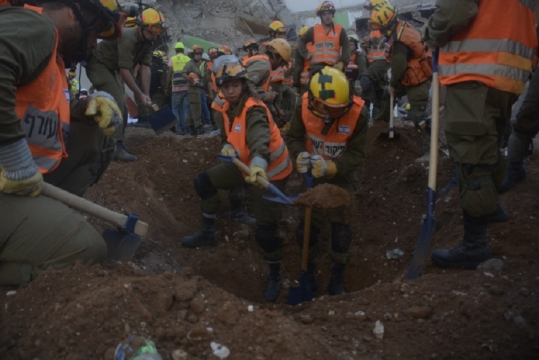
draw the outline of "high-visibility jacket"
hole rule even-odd
[[[356,63],[356,58],[360,52],[356,51],[351,54],[349,63],[347,65],[345,71],[346,76],[348,80],[353,81],[357,80],[357,77],[359,73],[359,68]]]
[[[341,54],[341,49],[340,38],[342,30],[342,26],[338,24],[334,24],[332,29],[326,35],[326,32],[323,25],[319,24],[314,26],[314,48],[310,58],[310,64],[312,65],[324,63],[331,66],[335,65],[339,61]]]
[[[181,72],[184,68],[187,63],[191,60],[188,56],[182,53],[179,53],[171,57],[173,71],[172,86],[187,86],[188,82],[181,74]]]
[[[383,36],[379,30],[371,31],[370,36],[371,45],[371,49],[368,54],[369,64],[377,60],[386,60],[386,52],[384,49],[384,45],[382,40]]]
[[[51,172],[60,164],[61,160],[68,157],[65,147],[70,128],[70,107],[69,102],[70,98],[69,87],[66,75],[64,62],[57,52],[58,44],[58,31],[55,30],[56,41],[53,52],[45,69],[31,82],[16,89],[15,93],[16,97],[15,108],[16,115],[21,119],[21,125],[25,132],[27,141],[34,160],[41,173],[45,174]],[[24,7],[43,14],[42,8],[25,5]]]
[[[354,132],[358,122],[364,102],[359,96],[353,96],[353,102],[349,111],[338,119],[335,119],[330,129],[326,135],[321,134],[326,124],[321,118],[313,114],[309,108],[309,93],[304,93],[302,101],[302,119],[306,130],[307,136],[306,149],[312,155],[320,155],[326,160],[334,160],[339,158],[345,153],[348,142]]]
[[[77,90],[78,82],[78,80],[74,79],[71,81],[70,90],[73,94],[76,94]]]
[[[300,77],[300,84],[303,85],[307,86],[309,83],[310,79],[310,75],[308,70],[310,66],[310,61],[306,60],[304,60],[304,64]],[[314,50],[314,44],[312,43],[307,43],[306,46],[307,51],[311,54]]]
[[[418,30],[408,23],[403,21],[398,21],[395,33],[389,39],[388,43],[391,47],[390,52],[390,58],[392,54],[394,41],[399,41],[403,43],[412,50],[412,54],[408,59],[408,65],[403,78],[401,81],[402,85],[408,87],[416,86],[426,81],[432,77],[432,64],[431,53],[428,48],[428,47],[421,39],[421,35]]]
[[[219,89],[216,83],[216,79],[215,75],[213,71],[213,61],[209,61],[208,63],[207,61],[207,69],[210,73],[211,83],[211,87],[212,91],[216,93],[219,92]]]
[[[285,71],[283,67],[281,66],[279,66],[276,70],[272,70],[270,74],[270,82],[273,83],[282,83],[284,80],[284,73]]]
[[[251,163],[251,154],[247,142],[246,132],[247,130],[247,113],[249,109],[255,106],[262,107],[266,110],[270,132],[270,142],[269,146],[270,156],[270,160],[266,171],[269,181],[282,180],[289,176],[292,171],[292,166],[287,148],[278,128],[272,118],[270,111],[262,101],[253,99],[251,96],[246,102],[240,114],[232,120],[232,125],[226,113],[230,106],[229,102],[225,102],[224,106],[220,107],[213,107],[223,115],[225,132],[227,137],[227,142],[232,145],[238,154],[241,161],[249,167]]]
[[[452,36],[449,42],[439,50],[439,73],[441,85],[447,85],[470,81],[478,81],[492,88],[517,94],[521,94],[533,64],[537,46],[537,39],[535,28],[534,1],[523,0],[491,1],[480,1],[477,15],[467,26]]]
[[[283,67],[283,76],[284,74],[283,85],[293,86],[293,76],[291,75],[287,76],[286,73],[288,71],[293,67],[293,64],[290,60],[287,65]]]
[[[256,55],[246,58],[243,59],[242,63],[247,70],[248,72],[248,68],[251,63],[255,61],[259,61],[262,60],[267,62],[271,70],[271,64],[270,64],[268,56],[259,54],[260,55]],[[271,76],[271,72],[270,75],[267,79],[267,81],[263,84],[256,84],[256,86],[261,87],[264,91],[268,92],[270,87]]]

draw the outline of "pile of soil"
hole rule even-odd
[[[408,282],[404,277],[418,239],[426,201],[427,167],[412,161],[421,154],[419,134],[410,126],[399,126],[400,141],[378,140],[378,134],[387,130],[387,124],[376,124],[368,130],[368,160],[358,169],[359,189],[352,199],[355,209],[350,221],[353,239],[344,281],[347,294],[331,297],[326,294],[330,271],[330,226],[326,225],[320,235],[321,254],[316,265],[320,287],[314,301],[293,307],[286,304],[287,287],[297,285],[300,274],[300,253],[295,234],[302,208],[297,206],[284,207],[280,228],[284,249],[282,268],[283,289],[276,304],[264,303],[263,296],[268,269],[254,238],[254,227],[229,222],[227,218],[227,195],[222,191],[223,205],[218,215],[217,228],[220,240],[216,248],[184,249],[179,242],[182,237],[197,232],[201,224],[200,201],[193,187],[193,179],[200,172],[218,163],[219,138],[181,138],[168,133],[157,137],[145,129],[128,129],[126,145],[140,159],[132,163],[113,163],[98,184],[89,189],[86,198],[117,211],[138,214],[141,220],[149,223],[149,230],[132,264],[110,263],[92,266],[80,264],[63,270],[47,270],[26,289],[3,289],[0,293],[0,359],[111,359],[115,346],[129,335],[139,335],[153,340],[164,359],[217,359],[212,350],[212,341],[230,349],[229,359],[393,359],[399,357],[405,359],[536,359],[539,352],[539,277],[539,251],[537,215],[539,211],[539,162],[534,155],[527,162],[527,180],[499,199],[510,217],[508,222],[489,226],[490,246],[499,263],[474,271],[438,269],[428,260],[419,279]],[[463,238],[457,188],[438,197],[436,204],[436,228],[432,247],[451,247]],[[450,180],[454,166],[447,157],[441,156],[438,171],[439,189]],[[298,194],[303,187],[302,178],[295,173],[288,181],[286,194]],[[375,338],[373,330],[377,320],[384,325],[383,339]],[[89,220],[100,231],[111,226],[90,216]],[[385,253],[399,248],[404,254],[401,258],[390,258]],[[251,198],[247,190],[246,207],[250,214]]]
[[[345,206],[351,202],[351,196],[347,191],[340,187],[330,184],[320,184],[313,188],[309,189],[305,192],[299,195],[298,199],[295,202],[295,204],[307,207],[325,209],[333,209]]]

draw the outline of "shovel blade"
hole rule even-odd
[[[393,139],[397,140],[400,139],[400,133],[395,132],[393,129],[391,129],[387,132],[383,132],[379,134],[379,138],[388,139]]]
[[[289,287],[288,299],[287,303],[293,306],[297,305],[303,302],[311,301],[315,298],[315,294],[307,288],[307,281],[306,279],[307,275],[306,271],[302,270],[301,274],[300,287]]]
[[[108,229],[103,232],[102,236],[106,244],[107,248],[108,258],[116,260],[127,260],[132,259],[134,255],[142,240],[140,236],[133,234],[131,234],[117,230]]]
[[[288,196],[287,199],[284,199],[280,197],[272,195],[263,195],[263,198],[270,201],[284,204],[289,205],[293,204],[296,200],[297,200],[298,196]]]
[[[157,136],[164,132],[168,130],[174,126],[179,123],[172,111],[171,107],[168,105],[166,105],[154,113],[148,116],[149,123]]]

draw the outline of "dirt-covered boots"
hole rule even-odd
[[[126,148],[121,141],[118,141],[113,155],[113,159],[117,161],[130,162],[134,161],[138,159],[137,156],[134,155],[128,152]]]
[[[345,264],[334,262],[332,262],[331,269],[331,274],[328,289],[329,295],[339,295],[345,293],[343,282],[343,278],[345,266]]]
[[[181,244],[184,246],[193,248],[197,247],[212,246],[216,246],[218,242],[218,236],[215,230],[215,217],[203,216],[203,222],[201,230],[197,233],[193,235],[184,237],[181,241]]]
[[[229,190],[229,195],[230,207],[228,213],[229,219],[234,222],[242,223],[248,225],[256,225],[256,219],[250,216],[245,212],[243,204],[244,190],[243,186]]]
[[[464,234],[463,242],[456,246],[450,249],[437,249],[432,252],[431,257],[434,264],[441,267],[450,268],[455,268],[476,269],[478,265],[492,257],[492,253],[487,243],[488,238],[487,233],[488,224],[490,223],[489,216],[484,216],[480,218],[475,218],[468,215],[464,212],[463,214]]]
[[[270,271],[268,278],[268,284],[264,296],[266,301],[271,302],[276,302],[279,296],[281,288],[281,261],[267,261]]]

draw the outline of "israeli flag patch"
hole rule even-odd
[[[241,132],[241,124],[236,124],[234,127],[234,131],[237,132]]]
[[[350,134],[350,127],[348,126],[343,125],[339,125],[338,128],[338,133],[345,134]]]
[[[68,89],[63,89],[64,94],[67,102],[70,103],[70,93]]]

